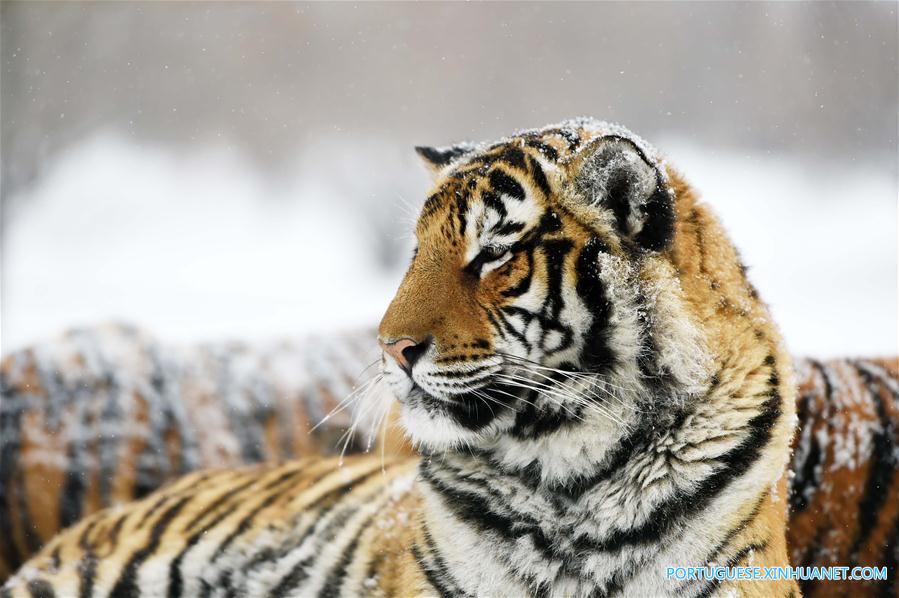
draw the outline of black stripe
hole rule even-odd
[[[308,568],[316,558],[313,553],[295,565],[286,576],[282,578],[269,594],[273,598],[286,598],[289,592],[305,581],[309,574]]]
[[[257,569],[259,565],[263,565],[289,552],[291,548],[283,546],[279,548],[278,553],[270,546],[257,551],[242,567],[245,577],[248,578],[253,571]],[[335,507],[334,503],[321,507],[317,513],[316,520],[308,526],[296,540],[292,540],[291,544],[293,548],[300,547],[316,530],[316,526],[318,522],[323,520],[326,515]],[[314,503],[318,506],[324,499],[331,498],[340,492],[336,490]],[[307,510],[312,507],[308,507],[304,510]]]
[[[471,152],[475,148],[465,143],[445,148],[438,148],[423,146],[416,146],[415,150],[421,157],[425,159],[433,165],[440,168],[444,167],[457,158]]]
[[[896,585],[896,578],[899,573],[899,516],[897,516],[892,524],[892,528],[888,533],[883,544],[882,556],[880,561],[887,569],[887,579],[878,584],[878,592],[884,596],[893,596]],[[857,363],[862,367],[873,377],[879,380],[883,387],[887,389],[894,401],[898,401],[894,404],[899,407],[899,395],[895,392],[890,383],[896,384],[897,379],[889,370],[881,366],[863,361]],[[893,425],[894,432],[896,424],[894,420]],[[882,525],[887,526],[886,521]]]
[[[540,131],[534,134],[539,137],[556,136],[560,137],[567,142],[569,150],[574,150],[580,145],[580,139],[578,135],[575,131],[567,127],[561,128],[555,127],[557,128],[549,128]]]
[[[382,551],[375,551],[369,554],[370,557],[367,562],[365,579],[374,578],[378,573],[379,569],[387,557],[386,553]]]
[[[535,316],[534,312],[512,305],[501,307],[498,314],[502,321],[507,332],[512,335],[529,349],[533,346],[523,333],[518,331],[509,320],[510,317],[517,317],[521,319],[522,323],[522,331],[526,330],[527,326]]]
[[[331,568],[319,593],[319,598],[337,598],[340,594],[341,589],[347,573],[347,569],[355,557],[361,537],[371,526],[378,513],[375,513],[367,518],[359,527],[357,532],[351,541],[342,552],[340,557],[335,565]]]
[[[183,577],[181,571],[181,564],[186,555],[208,531],[234,512],[230,509],[223,509],[218,515],[207,521],[205,525],[198,531],[194,532],[187,540],[183,548],[171,562],[169,568],[169,583],[167,592],[168,598],[175,598],[180,597],[183,589]],[[188,532],[209,514],[213,513],[230,499],[245,489],[258,482],[258,479],[252,477],[249,481],[224,493],[201,511],[188,525],[184,526],[184,530]],[[279,477],[276,482],[280,483],[288,479],[290,475],[286,474]],[[266,489],[270,489],[270,484]]]
[[[204,579],[200,579],[201,589],[199,598],[208,598],[211,596],[214,589],[211,584]]]
[[[96,519],[85,527],[79,538],[78,543],[79,547],[84,551],[84,555],[79,562],[77,568],[79,579],[79,594],[80,598],[89,598],[92,594],[96,573],[97,563],[97,559],[92,545],[89,541],[90,534],[97,525],[98,520]]]
[[[106,399],[100,414],[99,431],[99,436],[97,440],[97,450],[100,470],[99,479],[101,504],[105,507],[112,505],[112,495],[113,481],[117,478],[115,468],[119,461],[118,448],[123,435],[114,432],[121,429],[122,409],[122,401],[121,397],[123,389],[115,370],[105,360],[101,358],[101,366],[104,372],[104,387]]]
[[[650,446],[653,436],[652,431],[659,428],[663,425],[659,418],[661,414],[654,410],[641,419],[635,427],[627,436],[620,439],[609,451],[608,455],[595,471],[585,474],[580,474],[569,478],[561,483],[553,484],[549,487],[554,493],[576,501],[586,492],[598,484],[607,480],[615,473],[627,464],[633,456],[642,453]],[[681,426],[689,414],[688,410],[683,410],[676,414],[673,422],[668,427],[675,430]]]
[[[792,464],[794,476],[791,485],[789,501],[792,515],[803,512],[808,508],[810,501],[820,484],[818,467],[822,459],[827,457],[821,453],[821,447],[817,441],[814,432],[810,429],[809,452],[800,468],[796,462]],[[821,377],[824,383],[825,393],[823,400],[823,408],[820,412],[812,413],[806,411],[805,418],[800,421],[800,427],[813,427],[817,421],[823,421],[830,435],[830,412],[833,406],[833,387],[830,377],[821,363],[809,358],[808,363]],[[811,401],[807,401],[803,404],[812,405]]]
[[[159,395],[160,399],[167,407],[167,412],[170,422],[177,432],[180,444],[179,449],[177,473],[183,474],[200,468],[200,450],[195,427],[185,411],[184,404],[179,394],[180,390],[178,386],[177,369],[170,366],[162,357],[162,349],[154,342],[145,348],[145,352],[153,365],[153,371],[151,385],[154,391]]]
[[[510,235],[514,233],[522,231],[525,227],[524,223],[516,221],[509,221],[502,223],[497,223],[491,230],[492,233],[498,236],[503,236]]]
[[[175,496],[164,491],[144,514],[139,521],[137,525],[138,528],[143,527],[152,516],[169,500]]]
[[[521,296],[529,290],[533,279],[534,258],[533,253],[533,249],[529,248],[525,253],[527,260],[526,275],[512,287],[501,291],[500,293],[502,296],[512,298]]]
[[[124,523],[128,515],[125,513],[119,516],[108,535],[108,543],[112,548],[116,548],[118,545],[117,543],[119,534]]]
[[[526,142],[528,146],[538,149],[546,158],[552,162],[556,162],[558,159],[558,153],[556,149],[545,143],[536,139],[531,139]],[[529,159],[532,159],[529,155]]]
[[[22,563],[22,556],[15,541],[12,522],[15,511],[10,490],[14,487],[15,472],[18,468],[18,459],[21,449],[21,421],[25,406],[25,399],[22,395],[14,396],[16,389],[12,387],[9,379],[5,372],[0,372],[0,552],[6,564],[13,571],[17,570]],[[14,354],[6,359],[24,359],[20,354]]]
[[[257,477],[250,475],[248,480],[243,483],[229,489],[220,495],[211,503],[195,515],[184,527],[185,532],[191,532],[198,526],[211,514],[230,499],[242,494],[243,491],[251,487],[260,481]],[[207,524],[203,529],[209,529]],[[233,483],[230,479],[227,483]],[[284,478],[282,475],[279,479]]]
[[[411,549],[414,558],[419,567],[423,572],[429,583],[437,590],[439,595],[443,597],[453,596],[449,589],[438,575],[436,570],[427,563],[417,543],[413,543]]]
[[[355,503],[345,506],[338,512],[319,531],[316,527],[324,521],[321,517],[311,528],[315,533],[316,550],[306,558],[296,564],[269,594],[273,598],[285,598],[290,592],[301,584],[308,578],[310,569],[321,554],[320,547],[325,544],[332,542],[336,536],[350,518],[355,514],[361,506],[367,504],[373,499],[384,492],[384,487],[379,487],[359,500],[358,504]],[[380,469],[366,474],[363,478],[355,480],[348,484],[360,485],[380,471]],[[346,494],[352,490],[352,486],[348,485],[341,488]],[[310,535],[304,533],[304,537]]]
[[[480,196],[485,206],[497,212],[501,218],[505,218],[508,212],[505,205],[497,195],[490,191],[486,191]],[[462,232],[464,232],[463,228]]]
[[[16,476],[17,481],[15,490],[17,501],[17,514],[20,520],[20,529],[24,537],[26,545],[32,555],[39,550],[43,543],[42,539],[37,535],[37,526],[33,523],[30,512],[25,480],[25,469],[18,469]]]
[[[93,594],[94,585],[97,569],[98,560],[92,548],[89,548],[78,564],[77,569],[79,577],[79,598],[90,598]]]
[[[625,546],[644,545],[661,541],[662,537],[671,532],[687,517],[703,509],[726,488],[731,481],[743,475],[760,456],[762,449],[770,440],[772,428],[781,415],[781,398],[777,389],[771,389],[769,398],[762,404],[760,412],[748,423],[749,434],[746,439],[719,459],[721,467],[691,491],[674,496],[647,516],[643,524],[623,530],[617,530],[601,541],[584,538],[575,541],[575,546],[581,549],[608,552],[616,552]]]
[[[525,167],[525,154],[523,150],[519,148],[510,146],[505,143],[499,143],[487,149],[486,151],[497,150],[496,153],[487,153],[473,158],[468,164],[475,165],[486,165],[499,163],[501,162],[523,170]]]
[[[725,536],[717,545],[701,562],[699,566],[709,566],[714,563],[718,557],[723,551],[738,534],[745,530],[748,525],[757,517],[765,501],[769,496],[769,491],[764,491],[750,513],[733,528],[729,530]],[[708,585],[710,580],[704,580],[700,586],[700,591],[698,596],[708,596],[718,586]],[[687,585],[695,585],[688,582]]]
[[[30,595],[34,598],[55,598],[56,594],[50,582],[44,579],[39,578],[28,581],[27,585]]]
[[[439,380],[443,379],[443,383],[439,381],[435,383],[442,386],[455,387],[457,383],[449,381],[461,379],[466,382],[471,381],[472,383],[490,378],[493,372],[493,366],[477,366],[469,371],[454,371],[442,372],[432,375]]]
[[[170,407],[165,401],[165,397],[161,396],[150,387],[143,392],[142,397],[146,405],[147,419],[145,426],[149,432],[144,445],[136,456],[136,470],[134,490],[134,497],[139,498],[147,496],[163,485],[170,476],[172,468],[166,444],[166,439],[170,431],[167,419]],[[219,397],[223,399],[228,399],[223,390]],[[232,409],[227,409],[229,418],[232,414]]]
[[[467,226],[467,212],[470,200],[469,192],[467,189],[456,195],[457,202],[450,204],[451,210],[455,210],[455,214],[458,221],[459,235],[464,239]]]
[[[219,545],[213,555],[213,561],[220,557],[235,539],[250,529],[253,520],[258,513],[272,504],[280,497],[281,497],[293,488],[286,488],[268,497],[241,520],[234,531]],[[337,488],[332,492],[321,497],[312,504],[306,507],[305,510],[309,510],[324,501],[335,493],[343,491],[347,492],[352,485],[360,484],[381,470],[377,466],[373,471],[370,471],[360,474],[361,477],[346,481],[346,484]],[[330,474],[334,474],[333,470],[324,475],[320,479],[326,478]]]
[[[549,199],[553,195],[547,179],[541,165],[540,165],[539,161],[528,155],[528,164],[529,164],[532,176],[538,187],[543,194],[545,198]]]
[[[194,494],[197,487],[201,486],[203,483],[211,477],[211,473],[204,473],[197,476],[197,478],[191,485],[183,485],[179,490],[175,491],[171,487],[159,493],[159,497],[141,517],[136,526],[137,528],[141,528],[168,502],[186,494]]]
[[[894,455],[895,424],[887,413],[880,390],[876,386],[872,376],[857,363],[852,363],[854,367],[862,379],[874,403],[882,429],[873,434],[870,465],[864,492],[858,506],[858,531],[849,553],[851,566],[857,564],[860,549],[869,539],[877,524],[891,485],[897,465]]]
[[[509,434],[520,440],[535,439],[558,431],[565,426],[575,423],[582,422],[583,406],[579,405],[559,407],[553,410],[537,409],[531,400],[531,404],[527,405],[516,414],[515,423]],[[551,376],[556,382],[564,383],[564,376],[554,372]],[[549,380],[541,383],[552,384]],[[540,392],[534,391],[538,396]]]
[[[808,507],[808,501],[804,494],[807,486],[813,478],[815,468],[820,460],[820,448],[812,436],[812,429],[815,421],[809,414],[810,404],[815,400],[812,392],[802,393],[799,399],[797,409],[798,428],[796,435],[800,445],[794,452],[794,457],[791,463],[791,469],[794,474],[790,483],[789,501],[791,513],[800,513]],[[801,438],[807,434],[809,439],[807,455],[801,451]]]
[[[730,529],[720,543],[706,556],[702,562],[703,565],[711,564],[738,534],[745,530],[748,525],[756,519],[765,501],[769,496],[769,491],[764,491],[749,514],[742,520],[734,528]]]
[[[729,530],[722,541],[700,562],[698,566],[709,566],[740,532],[744,531],[749,524],[753,522],[758,515],[765,501],[769,496],[769,491],[765,490],[762,494],[750,513],[733,528]],[[605,588],[606,595],[614,595],[636,575],[640,572],[638,566],[622,567],[618,573],[614,575],[612,583]],[[705,595],[708,589],[701,586],[700,595]]]
[[[291,491],[292,487],[285,487],[269,495],[246,515],[241,520],[236,527],[216,549],[213,554],[212,561],[217,560],[238,537],[250,529],[254,518],[263,510],[270,506],[276,501]]]
[[[769,542],[769,538],[759,543],[752,543],[745,546],[732,556],[727,562],[726,567],[731,568],[736,566],[741,560],[754,551],[761,551],[767,548]],[[702,588],[695,598],[710,598],[721,583],[721,579],[717,579],[707,580],[705,587]]]
[[[581,575],[576,559],[577,555],[570,552],[563,552],[543,531],[538,523],[532,517],[517,512],[514,519],[498,512],[493,508],[486,495],[492,496],[501,505],[504,497],[497,496],[487,484],[467,477],[466,482],[479,486],[480,493],[469,490],[464,490],[449,486],[431,471],[432,461],[422,463],[419,469],[420,478],[444,498],[443,502],[455,516],[467,522],[482,533],[496,533],[504,540],[519,544],[527,538],[531,539],[534,548],[545,560],[557,563],[561,566],[559,573],[576,577]],[[531,586],[534,593],[540,594],[540,582],[532,577],[520,572]]]
[[[521,201],[525,199],[525,191],[521,184],[515,179],[503,171],[498,169],[493,169],[488,177],[493,190],[501,195],[504,195],[516,200]]]
[[[255,425],[251,414],[246,410],[244,401],[235,401],[235,396],[242,390],[235,383],[232,362],[234,356],[223,352],[216,356],[216,360],[219,367],[217,371],[217,387],[219,396],[225,404],[230,427],[241,447],[241,454],[243,463],[257,463],[266,459],[262,449],[264,442],[259,426]]]
[[[608,325],[613,307],[607,296],[599,274],[599,253],[609,251],[598,237],[590,237],[577,259],[576,269],[578,277],[576,288],[578,294],[585,304],[592,317],[591,325],[585,336],[585,344],[581,358],[582,367],[586,370],[599,373],[608,370],[615,362],[615,355],[610,346]]]
[[[424,203],[421,213],[422,218],[430,217],[439,210],[441,203],[440,199],[441,197],[439,193],[436,193],[429,196]]]
[[[484,312],[497,334],[503,335],[503,325],[498,318],[500,315],[498,311],[495,315],[490,308],[485,306],[481,306]]]
[[[67,465],[64,477],[63,486],[60,491],[60,529],[68,527],[80,519],[83,511],[86,488],[86,475],[84,457],[90,435],[86,433],[70,435],[67,450]],[[76,395],[74,403],[77,410],[72,420],[80,420],[80,425],[85,431],[88,427],[91,419],[88,407],[90,402],[88,394],[83,387],[75,390]]]
[[[439,590],[442,596],[471,596],[460,587],[450,571],[425,522],[422,522],[422,531],[428,556],[434,565],[429,564],[417,543],[413,543],[413,553],[419,566],[424,570],[426,576],[433,586]]]
[[[522,515],[520,519],[513,519],[495,511],[486,497],[474,492],[451,487],[437,477],[428,463],[423,463],[419,470],[422,479],[446,499],[444,502],[456,516],[468,522],[482,532],[496,532],[503,538],[509,540],[519,540],[526,536],[532,536],[535,546],[547,548],[544,555],[550,558],[557,556],[555,552],[548,550],[551,543],[533,520]],[[476,483],[469,478],[468,482]]]
[[[140,591],[137,585],[137,577],[138,571],[143,562],[157,550],[163,535],[174,520],[187,503],[191,500],[192,496],[185,496],[164,512],[153,526],[148,543],[142,548],[134,553],[125,566],[122,573],[111,591],[111,596],[122,597],[140,596]]]
[[[495,512],[485,497],[467,490],[451,487],[436,476],[431,466],[432,462],[425,462],[420,468],[420,473],[422,480],[429,484],[432,488],[446,498],[445,502],[457,516],[475,525],[476,528],[482,531],[494,531],[507,538],[513,537],[512,530],[516,523],[513,519]]]
[[[252,494],[254,498],[303,473],[303,464],[299,463],[289,468],[274,479],[266,483],[262,488],[253,488],[261,482],[265,475],[274,472],[268,471],[259,477],[254,471],[247,472],[247,480],[229,489],[206,506],[192,519],[184,527],[184,532],[192,532],[209,517],[215,515],[215,511],[221,506],[230,503],[240,502],[248,494],[245,490],[253,490]],[[220,484],[225,487],[236,482],[230,478]],[[208,524],[203,527],[208,527]]]
[[[448,403],[431,399],[431,397],[421,397],[428,403],[437,403],[437,409],[441,408],[450,414],[457,423],[469,430],[476,431],[482,429],[491,423],[504,409],[509,399],[501,394],[492,392],[493,386],[479,390],[477,394],[470,392],[454,396],[452,402]],[[488,395],[492,400],[487,399],[480,395]]]
[[[159,498],[153,503],[149,510],[145,512],[137,524],[138,529],[142,527],[169,501],[187,494],[194,494],[196,489],[207,481],[214,474],[208,473],[203,473],[198,475],[195,481],[189,485],[183,485],[179,490],[175,491],[170,487],[160,493]]]
[[[553,322],[558,322],[559,315],[564,304],[561,297],[564,261],[566,257],[573,247],[573,243],[567,239],[546,240],[542,246],[546,261],[546,297],[541,315],[543,319],[547,319]]]

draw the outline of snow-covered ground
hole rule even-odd
[[[236,153],[217,150],[177,155],[162,147],[142,147],[105,133],[72,148],[38,182],[11,199],[2,247],[2,349],[4,353],[72,326],[115,319],[138,323],[169,342],[230,338],[259,339],[377,323],[408,261],[406,253],[387,266],[376,235],[401,235],[409,229],[410,214],[426,191],[426,177],[403,161],[387,160],[398,148],[365,145],[343,161],[341,176],[307,158],[291,177],[264,175]],[[716,209],[742,252],[756,286],[771,305],[794,353],[819,356],[897,354],[897,191],[889,175],[859,166],[809,168],[791,157],[715,152],[672,139],[657,144]],[[370,177],[375,177],[382,191],[395,181],[398,192],[367,193]]]

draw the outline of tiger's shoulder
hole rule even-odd
[[[358,455],[340,463],[338,458],[312,458],[279,464],[192,473],[137,502],[97,512],[54,538],[3,587],[3,596],[35,595],[126,596],[150,595],[200,596],[214,589],[234,595],[353,595],[380,590],[389,595],[402,595],[423,587],[423,581],[408,578],[414,567],[402,567],[403,559],[412,561],[421,503],[413,485],[418,459]]]

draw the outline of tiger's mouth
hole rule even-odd
[[[439,414],[448,416],[467,429],[477,430],[488,425],[503,413],[515,410],[521,398],[521,389],[498,381],[491,381],[477,388],[465,390],[440,397],[429,394],[415,382],[407,397],[408,404],[419,405],[435,415]]]

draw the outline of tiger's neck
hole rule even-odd
[[[473,594],[539,593],[548,589],[554,594],[616,593],[700,592],[704,583],[666,578],[668,567],[713,565],[786,565],[784,468],[791,422],[783,410],[782,383],[776,359],[762,354],[741,368],[721,368],[707,394],[677,412],[665,413],[665,425],[638,428],[609,445],[602,459],[563,482],[543,479],[537,466],[511,469],[490,452],[458,452],[424,458],[420,467],[420,486],[426,502],[426,536],[454,584]],[[578,462],[571,446],[553,457]],[[757,582],[747,582],[768,593],[775,589]],[[547,443],[545,451],[552,454],[557,447]]]

